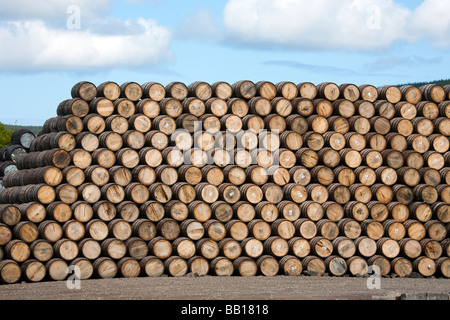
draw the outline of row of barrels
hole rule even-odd
[[[284,200],[277,204],[267,201],[263,201],[256,204],[246,201],[240,201],[234,204],[223,201],[217,201],[211,204],[197,200],[187,204],[181,200],[172,200],[165,202],[154,200],[139,204],[132,201],[123,201],[118,203],[102,200],[91,203],[81,200],[70,204],[62,201],[52,201],[45,205],[41,202],[31,202],[20,204],[0,204],[0,222],[12,228],[25,221],[37,224],[41,223],[47,219],[63,224],[73,219],[83,223],[87,223],[92,220],[100,220],[106,222],[118,219],[131,223],[140,218],[146,218],[156,224],[165,218],[170,218],[178,222],[190,219],[194,219],[203,223],[211,219],[225,224],[231,221],[241,221],[247,223],[253,220],[262,220],[267,223],[272,223],[280,219],[290,221],[284,223],[292,233],[293,228],[291,224],[300,219],[306,219],[317,223],[322,220],[334,222],[329,224],[333,227],[333,234],[337,236],[337,228],[333,225],[344,219],[351,219],[361,223],[367,220],[371,229],[375,226],[379,237],[387,234],[398,241],[408,233],[417,233],[420,241],[426,234],[435,233],[441,237],[446,235],[446,226],[450,220],[448,203],[440,202],[429,204],[422,201],[418,201],[407,204],[395,201],[386,204],[379,201],[370,201],[366,203],[359,201],[353,201],[343,204],[333,201],[327,201],[323,203],[312,201],[305,201],[299,204],[293,201]],[[392,221],[399,222],[394,234],[381,226],[384,222],[391,225]],[[399,225],[407,221],[415,221],[409,230]],[[361,229],[355,225],[356,230]]]
[[[337,216],[343,216],[346,209],[357,204],[361,215],[367,218],[371,211],[369,207],[374,204],[379,204],[385,208],[379,212],[399,211],[408,213],[403,215],[410,216],[408,207],[420,202],[425,206],[431,207],[435,216],[440,216],[443,222],[448,222],[448,216],[446,212],[450,203],[450,185],[442,184],[435,187],[425,184],[420,184],[413,188],[400,184],[390,186],[380,183],[369,186],[359,183],[354,184],[348,187],[339,183],[333,183],[327,186],[317,183],[311,183],[305,187],[299,184],[291,183],[282,187],[274,183],[266,183],[261,186],[247,182],[239,187],[231,183],[223,183],[217,186],[206,182],[202,182],[195,186],[182,182],[175,183],[171,186],[160,182],[155,182],[148,187],[140,183],[131,183],[124,187],[115,183],[108,183],[100,187],[91,182],[87,182],[75,187],[69,184],[61,184],[55,187],[42,183],[8,188],[0,190],[0,204],[12,207],[16,204],[24,204],[34,202],[38,202],[45,205],[59,203],[68,207],[80,201],[93,205],[104,201],[114,206],[128,201],[134,203],[137,208],[148,202],[156,201],[162,204],[177,203],[185,207],[183,211],[187,216],[189,207],[201,203],[205,206],[204,213],[210,216],[213,210],[209,207],[220,202],[231,208],[235,204],[248,203],[256,206],[266,204],[276,207],[291,204],[294,217],[299,217],[302,209],[298,206],[334,204],[333,210]],[[422,216],[414,206],[411,210],[417,216]],[[327,208],[323,208],[318,212],[327,212]],[[20,219],[20,214],[15,218]]]
[[[12,132],[9,145],[5,146],[0,149],[0,189],[4,187],[3,178],[8,172],[17,170],[16,162],[19,158],[28,153],[32,142],[36,137],[34,133],[27,129],[20,129]]]
[[[293,154],[303,149],[310,149],[316,153],[324,149],[329,150],[328,157],[336,156],[345,157],[348,152],[352,151],[358,161],[357,166],[363,162],[376,168],[381,160],[381,152],[387,153],[393,151],[402,152],[407,151],[423,157],[427,164],[442,168],[449,159],[450,144],[448,139],[450,126],[435,126],[431,121],[428,132],[415,133],[412,124],[410,129],[404,128],[390,132],[390,126],[386,130],[370,132],[370,128],[362,131],[357,128],[341,130],[341,124],[330,129],[326,120],[323,131],[315,128],[299,130],[298,126],[280,134],[277,130],[263,131],[258,134],[251,130],[239,130],[235,133],[220,130],[215,132],[199,131],[192,134],[184,129],[175,129],[170,133],[157,130],[152,130],[146,133],[135,130],[128,130],[121,134],[111,131],[105,131],[99,134],[95,134],[91,132],[83,132],[75,136],[65,131],[49,133],[35,139],[39,147],[31,150],[31,156],[23,155],[16,160],[23,169],[41,166],[37,153],[54,149],[61,149],[67,152],[76,151],[84,151],[85,157],[99,149],[109,149],[109,158],[115,157],[110,152],[116,153],[125,149],[131,149],[130,153],[136,154],[143,149],[147,151],[151,150],[156,154],[160,162],[149,162],[151,166],[156,166],[166,159],[166,164],[177,165],[175,161],[171,161],[167,149],[173,150],[173,154],[179,157],[184,156],[193,149],[202,154],[202,158],[208,157],[219,163],[224,162],[226,166],[239,153],[245,154],[245,158],[259,158],[261,152],[270,152],[274,156],[286,155],[278,161],[284,160],[283,165],[288,168],[293,166],[292,162],[285,162],[287,157],[294,158]],[[378,156],[378,162],[371,163],[371,158],[367,159],[370,154],[372,158]],[[444,120],[450,122],[450,118],[438,118]]]
[[[107,257],[102,257],[92,261],[86,258],[77,258],[72,261],[68,262],[60,258],[54,258],[45,263],[32,259],[20,264],[12,260],[0,260],[1,279],[3,283],[12,284],[21,280],[29,282],[70,280],[71,282],[93,278],[100,279],[106,279],[118,277],[128,278],[145,277],[157,277],[165,274],[174,277],[181,277],[189,273],[201,276],[207,275],[220,276],[233,276],[250,277],[259,275],[266,276],[286,275],[297,276],[304,274],[321,276],[327,273],[332,276],[342,276],[348,274],[352,276],[362,276],[368,274],[370,266],[379,266],[380,276],[387,276],[391,273],[401,277],[410,276],[414,271],[423,276],[444,275],[448,277],[448,258],[440,258],[435,261],[425,256],[419,257],[413,261],[400,257],[391,260],[379,255],[366,259],[357,256],[347,259],[334,255],[324,259],[314,256],[309,256],[302,259],[289,255],[279,259],[269,255],[264,255],[255,260],[249,257],[240,257],[233,261],[226,257],[219,256],[210,261],[201,256],[195,256],[189,259],[184,259],[178,256],[172,256],[164,260],[153,256],[148,256],[140,260],[129,257],[123,258],[117,261]]]
[[[288,241],[278,236],[272,236],[264,241],[249,237],[240,242],[232,238],[225,238],[217,242],[207,237],[196,241],[181,236],[172,242],[161,236],[157,236],[147,242],[135,236],[124,241],[116,238],[108,238],[101,242],[88,237],[79,242],[64,238],[53,243],[41,239],[29,244],[19,240],[10,241],[1,254],[6,256],[0,262],[0,280],[4,283],[15,283],[21,279],[33,282],[45,280],[65,280],[69,274],[69,266],[79,266],[79,274],[75,274],[79,279],[98,278],[153,276],[160,276],[166,274],[173,276],[183,276],[189,272],[201,275],[210,274],[220,276],[254,276],[259,273],[266,276],[273,276],[280,274],[295,276],[301,275],[304,270],[319,275],[329,272],[331,276],[356,275],[368,274],[368,267],[376,265],[380,268],[382,275],[396,274],[401,277],[410,276],[414,271],[426,277],[437,276],[450,277],[449,268],[450,264],[448,239],[441,244],[431,239],[425,239],[420,242],[410,238],[406,238],[397,242],[389,238],[382,238],[376,241],[364,236],[353,240],[346,237],[338,237],[332,242],[323,237],[315,237],[309,241],[298,236]],[[443,255],[442,246],[446,246],[447,256]],[[104,261],[107,266],[102,267]]]
[[[156,222],[149,219],[153,216],[149,212],[147,217],[142,216],[132,222],[126,216],[105,221],[99,218],[94,218],[84,222],[69,217],[65,222],[59,222],[55,220],[47,220],[37,223],[30,221],[22,221],[13,226],[8,225],[6,221],[0,224],[2,233],[0,240],[1,246],[7,246],[14,241],[27,244],[40,240],[54,243],[66,238],[72,241],[82,241],[85,237],[99,242],[111,237],[122,241],[126,241],[134,237],[138,237],[145,241],[149,241],[156,237],[162,237],[167,240],[174,241],[181,237],[186,237],[194,241],[206,238],[218,242],[227,238],[240,242],[248,238],[254,238],[257,243],[265,241],[271,237],[278,237],[287,241],[300,237],[306,241],[320,236],[324,243],[330,243],[335,240],[365,238],[366,243],[364,247],[369,250],[360,253],[367,257],[376,253],[374,242],[383,239],[390,239],[396,242],[401,242],[407,239],[425,243],[436,256],[430,257],[438,258],[449,253],[446,243],[449,230],[448,226],[437,220],[430,220],[424,223],[414,219],[410,219],[400,222],[394,219],[388,219],[382,222],[370,218],[360,222],[352,218],[344,218],[339,221],[335,221],[325,218],[318,221],[302,218],[292,221],[282,218],[278,218],[269,222],[258,217],[248,222],[236,219],[223,222],[212,218],[202,222],[191,217],[183,220],[175,220],[176,216],[169,218],[165,217]],[[400,253],[399,246],[391,242],[392,256],[385,252],[388,257],[394,258]],[[318,249],[314,251],[321,256],[331,254],[331,246],[322,246],[327,248],[323,253]],[[15,260],[20,261],[22,254],[15,256],[7,250],[9,255]],[[300,250],[295,254],[299,256],[309,252],[309,249],[303,246],[306,251]],[[272,251],[275,256],[282,256],[286,254],[284,249],[278,252]],[[351,249],[349,258],[355,254],[355,250]],[[263,252],[256,250],[257,255]],[[248,250],[247,255],[252,255]]]
[[[217,187],[224,183],[233,183],[236,187],[249,183],[261,186],[267,183],[275,184],[279,187],[295,184],[305,187],[312,183],[318,183],[326,187],[338,183],[348,188],[356,183],[369,187],[381,183],[392,189],[397,183],[414,189],[426,183],[430,192],[442,194],[447,189],[441,186],[447,184],[450,178],[450,172],[446,164],[450,158],[450,151],[443,155],[437,154],[430,154],[425,158],[414,152],[401,152],[393,150],[379,153],[373,150],[359,153],[348,150],[343,151],[344,159],[340,161],[340,153],[335,154],[332,150],[325,148],[318,152],[304,147],[295,153],[285,150],[278,150],[274,155],[262,151],[253,153],[247,163],[238,160],[237,164],[223,162],[220,166],[215,162],[209,165],[206,159],[202,167],[198,161],[193,164],[183,164],[185,160],[190,160],[191,156],[202,154],[193,149],[194,153],[180,154],[169,148],[162,152],[146,148],[138,152],[126,148],[115,154],[111,153],[104,149],[99,149],[92,154],[79,150],[69,153],[57,149],[39,153],[31,153],[21,160],[43,165],[36,168],[23,168],[23,161],[16,164],[22,170],[15,170],[4,177],[4,187],[14,187],[42,183],[52,186],[67,184],[77,187],[85,183],[91,183],[101,187],[109,183],[114,183],[124,187],[132,183],[138,183],[147,186],[157,182],[172,186],[183,181],[191,185],[184,189],[194,188],[198,183],[208,183]],[[449,197],[444,194],[442,198]],[[433,187],[439,190],[433,191]]]
[[[98,135],[106,131],[111,131],[122,134],[130,130],[146,133],[152,130],[158,130],[170,136],[177,128],[186,130],[191,133],[199,131],[197,127],[201,124],[202,128],[210,133],[215,133],[221,130],[236,133],[243,130],[248,130],[258,133],[263,129],[276,131],[280,134],[290,128],[298,131],[302,134],[309,130],[318,133],[328,132],[332,125],[345,130],[365,134],[371,131],[381,134],[386,134],[392,131],[407,136],[414,133],[428,136],[434,133],[448,135],[448,130],[450,111],[450,100],[443,101],[439,105],[425,101],[416,105],[405,102],[401,102],[394,105],[385,101],[353,103],[346,100],[338,100],[332,103],[326,99],[312,100],[301,98],[292,101],[286,100],[287,106],[278,107],[278,103],[257,96],[247,103],[243,99],[240,108],[233,107],[237,102],[232,99],[227,102],[223,101],[218,112],[207,107],[194,109],[189,106],[189,100],[180,101],[172,100],[179,104],[170,109],[153,101],[152,105],[148,106],[136,105],[128,106],[125,112],[112,105],[110,112],[92,111],[87,110],[83,117],[72,114],[58,116],[48,119],[44,124],[41,134],[65,131],[75,135],[85,131]],[[36,150],[35,144],[30,147]]]
[[[190,97],[194,97],[202,101],[215,97],[225,100],[235,97],[249,100],[257,96],[270,100],[280,97],[290,100],[300,97],[311,99],[320,98],[332,101],[344,99],[354,102],[360,99],[367,101],[386,100],[393,104],[402,101],[415,104],[421,101],[431,101],[437,103],[450,99],[450,86],[442,86],[435,84],[427,84],[418,88],[411,85],[397,87],[389,85],[383,86],[377,88],[371,85],[365,85],[357,86],[353,84],[344,84],[340,85],[330,82],[326,82],[315,85],[309,82],[303,82],[298,84],[288,81],[273,83],[269,81],[260,81],[255,83],[249,80],[242,80],[231,84],[222,81],[216,82],[211,85],[202,81],[196,81],[188,85],[175,81],[164,86],[157,82],[147,82],[141,85],[131,81],[119,85],[111,81],[104,82],[98,86],[88,81],[82,81],[74,85],[71,91],[72,99],[80,99],[90,102],[98,98],[105,98],[112,101],[120,99],[127,99],[134,102],[144,99],[151,99],[158,102],[166,98],[171,98],[181,101]],[[74,113],[68,106],[59,106],[59,114]]]

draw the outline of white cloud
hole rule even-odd
[[[148,19],[122,21],[122,29],[134,30],[138,26],[140,31],[129,34],[110,35],[96,34],[89,30],[74,30],[51,28],[41,21],[10,22],[0,25],[0,43],[3,47],[9,49],[0,51],[0,70],[5,71],[19,70],[24,71],[61,70],[94,70],[112,67],[152,65],[164,59],[169,50],[171,36],[168,29],[158,25],[156,21]]]
[[[123,67],[152,66],[171,57],[170,46],[172,35],[170,29],[164,26],[159,25],[156,20],[143,18],[124,20],[101,14],[110,10],[110,0],[91,1],[87,0],[30,0],[8,1],[0,0],[0,5],[6,5],[1,9],[0,32],[0,47],[8,49],[0,51],[0,71],[16,71],[29,72],[55,70],[76,70],[95,71],[106,68]],[[79,17],[71,15],[75,12],[66,9],[74,5],[79,9]],[[80,18],[80,24],[74,24],[72,18]]]
[[[431,39],[435,45],[442,47],[450,47],[450,1],[446,0],[425,0],[415,11],[412,20],[412,31],[418,37]]]
[[[331,49],[349,49],[367,51],[385,49],[400,41],[415,41],[421,38],[431,39],[435,43],[446,45],[450,44],[448,33],[450,29],[450,2],[443,0],[425,0],[414,12],[393,0],[344,0],[340,1],[330,0],[229,0],[224,11],[224,23],[233,38],[249,44],[271,44],[285,47]]]

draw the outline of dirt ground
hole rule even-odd
[[[202,277],[186,276],[178,278],[169,277],[124,279],[124,278],[92,280],[81,280],[79,289],[69,289],[66,281],[56,282],[22,283],[0,286],[0,300],[169,300],[244,300],[248,301],[253,300],[364,300],[397,298],[404,294],[423,298],[426,294],[443,294],[448,297],[450,290],[450,279],[400,278],[379,278],[379,288],[369,289],[368,284],[373,287],[376,282],[368,278],[356,278],[346,277],[338,278],[325,276],[321,277],[308,276],[292,277],[285,276],[267,277],[260,276],[247,278],[239,277],[229,277],[225,278],[208,276]]]

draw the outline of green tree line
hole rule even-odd
[[[11,145],[11,136],[14,131],[14,129],[10,128],[6,128],[8,127],[4,124],[0,122],[0,148]]]

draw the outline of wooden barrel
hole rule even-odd
[[[303,270],[308,272],[309,275],[322,276],[326,271],[326,267],[324,261],[320,258],[316,256],[311,255],[304,258],[302,261]]]
[[[88,81],[80,81],[73,86],[71,90],[71,94],[72,98],[78,98],[82,99],[86,101],[90,101],[94,99],[97,95],[97,87],[92,83]]]
[[[245,201],[240,201],[233,205],[233,217],[240,220],[244,222],[248,222],[254,219],[256,215],[256,210],[254,206],[250,203]]]
[[[327,119],[329,128],[329,130],[340,133],[340,134],[344,134],[348,133],[350,129],[350,125],[347,119],[343,117],[339,116],[332,116]]]
[[[340,233],[340,235],[345,236],[345,237],[353,240],[356,239],[361,236],[362,230],[359,222],[353,219],[349,218],[344,218],[337,223]]]
[[[255,261],[252,259],[248,257],[240,257],[233,261],[234,272],[238,275],[244,277],[252,277],[256,275],[258,271],[258,267]]]
[[[288,100],[292,100],[298,96],[299,92],[297,85],[292,82],[288,81],[281,81],[283,82],[279,82],[275,85],[277,92],[278,97],[282,97]]]
[[[361,236],[354,240],[355,246],[356,244],[357,251],[360,255],[366,258],[368,258],[372,257],[376,254],[377,248],[376,241],[366,236]]]
[[[22,270],[20,266],[16,261],[10,259],[7,259],[0,261],[0,278],[2,283],[11,284],[15,283],[19,281],[22,275]]]
[[[425,277],[429,277],[433,276],[436,272],[436,265],[435,261],[429,258],[424,256],[420,256],[413,261],[413,269],[420,274]]]
[[[340,97],[348,100],[354,102],[360,99],[361,95],[360,88],[357,86],[353,84],[341,84],[339,87],[340,93]]]
[[[219,256],[221,257],[217,257],[210,261],[210,269],[213,275],[220,276],[224,277],[233,275],[234,271],[234,269],[233,262],[229,259],[225,257]]]
[[[334,201],[342,205],[347,203],[349,202],[351,198],[351,193],[347,186],[342,185],[339,183],[332,183],[334,184],[330,184],[327,188],[327,191],[329,195],[328,199],[331,201]]]
[[[93,263],[94,270],[94,274],[101,279],[106,279],[113,278],[117,275],[118,269],[116,264],[113,259],[106,257],[98,257]]]
[[[195,101],[198,107],[190,111],[190,113],[198,117],[205,113],[212,114],[218,117],[221,117],[227,114],[228,111],[231,110],[233,114],[240,116],[248,113],[248,106],[245,100],[237,98],[233,98],[227,101],[217,98],[210,98],[203,103],[203,108],[201,108],[202,102],[200,99],[192,100],[191,104]],[[187,102],[183,102],[184,105]],[[187,98],[192,99],[194,98]]]
[[[443,249],[441,245],[438,241],[431,239],[423,239],[419,242],[422,248],[422,253],[426,256],[431,259],[436,260],[441,257],[443,253]]]
[[[277,95],[277,88],[274,83],[267,81],[260,81],[256,83],[255,82],[256,90],[256,95],[267,99],[270,100],[274,99]]]
[[[321,204],[321,203],[313,201],[306,201],[299,205],[299,206],[301,213],[301,217],[310,219],[313,221],[318,221],[323,218],[325,212]]]
[[[441,103],[443,101],[447,98],[447,95],[445,90],[443,86],[435,84],[426,84],[428,85],[424,85],[419,88],[423,95],[423,100],[430,101],[437,103]]]
[[[150,220],[142,218],[138,219],[132,223],[131,228],[132,228],[133,236],[138,237],[144,240],[144,241],[148,241],[152,239],[156,236],[157,232],[156,228],[155,223]]]
[[[327,257],[324,261],[325,267],[326,265],[326,270],[332,275],[338,277],[342,276],[347,273],[348,267],[346,262],[343,258],[336,255],[334,255]]]
[[[117,266],[119,270],[121,276],[125,278],[135,278],[139,276],[141,272],[139,261],[133,258],[129,257],[124,257],[117,262]]]
[[[70,261],[74,259],[78,256],[79,250],[77,243],[71,240],[66,238],[63,238],[59,240],[53,245],[54,251],[56,256],[66,261]]]
[[[220,81],[216,82],[211,85],[212,92],[214,97],[216,97],[220,99],[226,100],[232,97],[233,91],[231,85],[226,82]]]
[[[257,90],[256,91],[256,86],[252,81],[248,80],[243,80],[232,84],[231,88],[232,87],[234,95],[235,96],[239,98],[247,99],[251,99],[256,96]]]
[[[431,220],[426,222],[425,221],[424,225],[426,229],[428,237],[436,241],[442,241],[446,238],[447,234],[447,230],[445,226],[441,221],[435,220]]]
[[[110,81],[106,81],[97,86],[97,96],[100,97],[104,97],[109,100],[113,101],[119,98],[120,96],[120,87],[117,83]]]
[[[312,253],[321,258],[324,259],[332,255],[333,250],[333,246],[331,241],[323,237],[319,236],[317,236],[310,240],[311,250]]]
[[[211,260],[217,257],[220,253],[220,249],[217,242],[207,238],[199,239],[196,243],[197,255],[202,256],[207,259]]]
[[[330,220],[336,222],[341,220],[344,216],[344,210],[342,205],[333,201],[328,201],[322,204],[324,208],[325,212],[325,216]]]
[[[304,82],[297,84],[298,93],[300,97],[312,100],[313,98],[314,100],[317,96],[317,89],[315,85],[313,83],[309,82]]]
[[[83,280],[88,279],[92,277],[94,273],[94,268],[92,263],[90,260],[83,257],[79,257],[70,262],[69,269],[69,274],[73,269],[70,268],[79,268],[79,273],[78,275],[80,280]]]
[[[258,240],[263,241],[269,238],[271,234],[271,228],[270,223],[267,222],[261,219],[253,219],[252,221],[248,222],[247,227],[248,231],[248,235],[257,239]]]
[[[391,187],[387,186],[383,184],[375,184],[370,187],[370,189],[372,193],[375,198],[374,199],[382,203],[387,204],[391,202],[394,198],[394,193]]]
[[[317,88],[318,97],[329,100],[330,101],[334,101],[338,99],[340,95],[339,85],[338,87],[335,83],[327,82],[323,82],[325,83],[321,83],[316,86]]]
[[[186,219],[186,220],[180,223],[180,225],[181,235],[195,241],[200,239],[203,238],[205,231],[203,224],[198,221],[194,219]]]
[[[171,218],[177,221],[183,221],[188,218],[189,213],[187,205],[183,202],[178,200],[171,200],[166,204],[165,209],[166,215]]]
[[[296,233],[298,236],[308,240],[315,238],[318,232],[318,228],[314,221],[311,220],[306,218],[303,218],[299,219],[294,222],[293,223]]]
[[[371,131],[371,125],[375,130],[375,131],[382,134],[382,131],[388,131],[386,124],[386,119],[382,117],[374,117],[369,120],[366,118],[359,115],[349,117],[348,122],[350,130],[358,133],[364,135]]]
[[[79,241],[83,239],[85,235],[85,229],[84,224],[76,220],[70,220],[66,222],[63,225],[64,236],[69,239],[73,241]]]
[[[117,211],[115,205],[109,201],[105,200],[101,200],[101,201],[96,202],[92,207],[95,217],[104,221],[108,222],[112,220],[116,217],[117,213]]]
[[[450,219],[450,214],[449,216],[450,211],[449,210],[450,206],[449,205],[442,202],[440,202],[433,204],[431,207],[432,210],[438,220],[444,223],[448,223]]]
[[[311,248],[310,244],[308,240],[301,237],[293,237],[288,241],[289,249],[289,253],[299,258],[304,258],[311,254]]]
[[[303,270],[303,267],[300,260],[296,257],[291,255],[289,255],[280,259],[279,264],[279,268],[281,273],[288,276],[300,276]]]
[[[280,269],[280,267],[277,259],[269,255],[264,255],[260,257],[256,260],[256,262],[257,266],[261,275],[270,277],[273,276],[277,275]]]
[[[66,279],[69,273],[68,270],[68,264],[64,259],[60,258],[54,258],[50,260],[49,260],[45,265],[48,277],[50,280],[59,281]]]
[[[159,258],[152,256],[147,256],[140,260],[139,265],[140,263],[141,272],[144,276],[151,277],[157,277],[161,276],[164,272],[164,266],[163,262]]]
[[[121,92],[121,97],[129,100],[135,102],[139,100],[140,100],[143,95],[143,90],[139,84],[135,82],[129,81],[124,83],[120,86]]]
[[[317,225],[318,234],[322,237],[326,239],[331,241],[335,239],[339,236],[339,229],[338,224],[328,219],[323,219],[319,221],[318,221],[316,225]]]
[[[406,230],[408,237],[416,240],[419,241],[425,238],[426,234],[426,229],[423,223],[413,219],[408,219],[403,223],[406,229]]]
[[[400,253],[400,245],[394,240],[388,237],[381,237],[377,242],[377,249],[378,254],[382,255],[390,259],[393,259],[397,257]]]
[[[279,215],[278,209],[276,205],[266,201],[261,201],[263,202],[260,202],[255,206],[256,216],[258,219],[262,219],[267,222],[271,223],[277,219]]]
[[[332,103],[332,106],[334,110],[334,114],[337,115],[341,116],[348,119],[354,115],[356,111],[356,107],[354,103],[356,101],[351,101],[347,99],[338,99]],[[331,116],[330,114],[328,117]]]
[[[156,226],[158,234],[162,235],[164,237],[169,240],[174,240],[179,236],[181,232],[179,224],[176,220],[169,218],[163,218],[162,220],[158,222]]]
[[[39,261],[34,259],[32,259],[25,261],[20,267],[23,275],[26,280],[32,282],[38,282],[42,281],[45,277],[46,275],[46,271],[45,267],[43,263]]]
[[[450,259],[447,257],[440,257],[442,258],[438,258],[435,262],[437,270],[437,274],[438,274],[446,278],[449,278],[450,276],[450,270],[449,272],[450,266]]]
[[[353,170],[345,166],[338,166],[332,170],[338,182],[345,186],[350,187],[356,180],[356,176]]]
[[[368,264],[366,260],[364,258],[356,256],[354,256],[350,258],[346,260],[346,261],[348,268],[349,273],[354,276],[361,276],[367,274],[368,270]]]
[[[64,100],[60,103],[59,104],[57,108],[57,115],[60,116],[73,115],[82,118],[88,114],[90,110],[90,103],[80,98],[75,98],[71,99],[68,99]],[[13,144],[17,144],[14,142],[17,141],[15,136],[13,140]]]
[[[287,240],[279,236],[272,236],[265,240],[263,244],[264,252],[269,255],[275,256],[275,257],[279,258],[283,257],[287,255],[289,251],[289,245]]]
[[[393,86],[388,85],[377,88],[379,96],[379,99],[386,100],[394,104],[400,102],[402,98],[402,93],[399,88],[394,86]]]
[[[407,277],[411,275],[413,271],[413,267],[411,261],[403,257],[397,257],[391,261],[391,267],[395,274],[400,277]]]
[[[233,209],[232,205],[224,201],[218,201],[210,205],[212,206],[211,207],[212,211],[212,216],[219,221],[223,223],[225,223],[229,221],[233,218]]]
[[[419,103],[422,99],[422,93],[420,89],[412,85],[404,85],[399,88],[402,94],[402,100],[409,102],[407,103],[415,104]]]
[[[233,260],[234,260],[241,256],[242,252],[242,249],[239,242],[237,240],[230,238],[224,238],[219,242],[220,254],[228,259]]]
[[[398,243],[400,247],[400,253],[405,257],[409,259],[415,259],[419,257],[422,253],[422,247],[419,241],[409,238],[405,238],[400,240],[399,239]]]
[[[108,238],[101,243],[102,254],[115,260],[123,259],[122,258],[126,256],[127,250],[127,248],[124,242],[121,240],[113,238]]]
[[[25,261],[30,257],[31,253],[30,247],[27,243],[22,240],[18,239],[13,239],[4,247],[5,257],[6,259],[10,259],[15,261],[21,263]]]
[[[319,134],[323,134],[329,130],[329,126],[328,122],[326,118],[317,114],[312,114],[314,115],[309,116],[306,120],[308,124],[308,129],[315,132]]]
[[[340,236],[338,237],[332,241],[333,246],[336,253],[343,258],[348,259],[354,256],[356,252],[356,247],[352,239],[349,238],[344,236]]]
[[[78,244],[80,254],[84,257],[91,260],[94,260],[100,257],[101,253],[101,246],[99,242],[94,240],[90,238],[83,238]]]
[[[199,200],[195,200],[197,201],[194,201],[188,205],[189,213],[190,217],[194,218],[199,221],[201,222],[205,222],[210,219],[212,215],[212,211],[210,205],[207,203]]]

